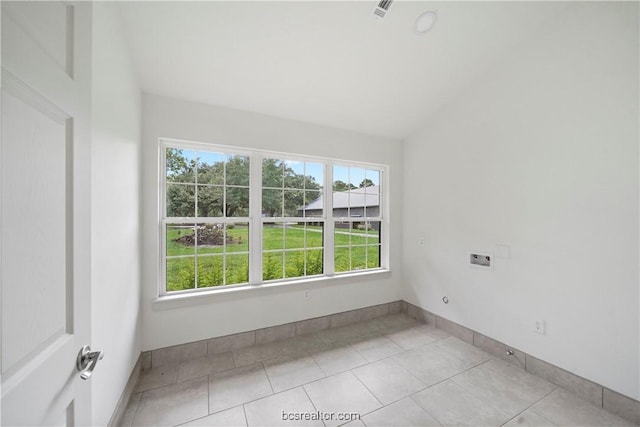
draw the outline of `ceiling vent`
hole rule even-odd
[[[390,7],[393,2],[393,0],[381,0],[376,7],[373,12],[374,17],[378,19],[384,19]]]

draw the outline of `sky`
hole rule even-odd
[[[377,170],[354,167],[335,165],[333,169],[333,178],[334,182],[339,180],[346,183],[350,183],[357,187],[365,179],[369,179],[376,185],[380,185],[380,172]],[[297,174],[301,174],[314,177],[317,182],[322,185],[324,166],[322,163],[285,160],[287,165]],[[182,155],[188,160],[193,160],[198,156],[200,162],[211,164],[224,161],[225,157],[231,156],[225,154],[210,152],[197,152],[190,150],[182,150]]]

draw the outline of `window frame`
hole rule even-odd
[[[386,196],[389,186],[389,165],[374,163],[247,148],[214,143],[198,142],[172,138],[158,138],[158,163],[159,167],[158,180],[159,272],[158,294],[160,298],[202,293],[217,293],[222,291],[259,288],[263,286],[270,286],[328,279],[353,275],[362,275],[389,270],[389,200]],[[191,217],[166,217],[167,200],[166,153],[167,148],[212,152],[233,155],[246,156],[250,159],[249,186],[249,217],[207,217],[203,218]],[[237,222],[248,223],[249,242],[248,247],[249,270],[247,283],[224,285],[174,291],[167,291],[167,253],[166,228],[167,224],[194,223],[194,219],[200,223],[232,223]],[[344,217],[333,217],[333,169],[335,165],[376,170],[380,172],[379,193],[379,216],[374,218],[362,217],[355,222],[370,221],[379,221],[381,230],[379,267],[339,272],[335,272],[334,258],[335,244],[335,222],[344,220]],[[297,161],[323,164],[323,178],[321,194],[323,199],[322,217],[262,217],[262,163],[264,158],[273,158],[288,161]],[[318,275],[301,276],[263,281],[263,228],[265,222],[282,222],[280,221],[311,222],[323,222],[323,273]]]

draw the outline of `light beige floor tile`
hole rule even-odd
[[[565,426],[633,426],[635,425],[602,409],[593,405],[589,402],[571,393],[561,389],[558,389],[532,407],[534,410],[547,419],[558,425]]]
[[[209,376],[209,412],[213,413],[255,400],[272,394],[273,392],[262,364],[256,364],[238,368]]]
[[[249,331],[210,339],[208,342],[208,353],[209,355],[231,351],[252,346],[256,344],[255,335],[255,331]]]
[[[327,344],[321,340],[316,334],[308,334],[304,335],[298,336],[279,342],[278,344],[283,354],[288,355],[292,355],[320,350],[327,347]]]
[[[198,341],[159,349],[151,351],[152,356],[151,357],[152,367],[157,367],[171,365],[197,358],[206,356],[207,352],[207,341]]]
[[[123,427],[132,427],[134,419],[139,406],[140,400],[141,402],[142,393],[136,393],[131,396],[124,413],[120,425]]]
[[[216,354],[206,357],[199,358],[189,361],[181,363],[178,368],[178,382],[179,382],[231,369],[235,367],[232,352],[226,352],[224,353]]]
[[[190,422],[181,426],[188,427],[245,427],[247,426],[245,414],[243,406],[239,406],[216,413]]]
[[[426,387],[423,383],[408,372],[392,359],[385,359],[380,361],[357,368],[352,371],[358,378],[384,405],[402,399]]]
[[[356,324],[333,328],[317,332],[316,336],[324,342],[325,344],[334,346],[341,345],[347,345],[365,340],[371,337],[379,335],[379,331],[366,322]]]
[[[399,353],[403,351],[403,349],[391,340],[383,336],[376,336],[353,344],[352,347],[362,355],[370,362],[373,362]]]
[[[436,348],[440,349],[463,362],[466,367],[471,367],[487,361],[493,358],[490,354],[483,351],[474,346],[455,337],[453,336],[440,340],[430,344]]]
[[[525,356],[525,367],[527,372],[545,379],[564,389],[569,391],[597,406],[602,406],[603,402],[603,387],[593,382],[544,361],[527,354]]]
[[[136,392],[140,392],[162,387],[177,382],[178,372],[178,365],[169,365],[150,369],[151,370],[142,371],[141,375],[135,390]]]
[[[331,347],[311,354],[313,358],[325,374],[326,375],[331,375],[361,366],[369,362],[362,356],[362,355],[349,346],[343,347]]]
[[[308,356],[304,356],[284,357],[264,362],[264,366],[274,391],[276,393],[317,380],[325,376],[323,372],[312,358]]]
[[[404,368],[428,386],[449,378],[466,370],[469,366],[463,362],[440,349],[433,347],[433,344],[428,344],[392,357],[396,361]]]
[[[345,372],[305,385],[304,387],[314,406],[318,411],[333,413],[335,419],[325,421],[326,426],[336,426],[346,422],[337,420],[339,413],[357,413],[362,415],[381,407],[381,404],[351,372]]]
[[[444,425],[471,426],[500,426],[512,418],[495,407],[490,406],[451,381],[446,381],[415,394],[411,397],[439,422]],[[500,402],[496,402],[496,406],[500,406]]]
[[[362,420],[358,419],[357,419],[355,420],[354,420],[342,425],[342,427],[367,427]]]
[[[512,417],[523,411],[557,388],[552,384],[542,379],[533,376],[501,360],[494,359],[468,370],[452,378],[454,382],[489,405],[499,402],[500,409]]]
[[[245,408],[248,424],[250,426],[324,426],[323,422],[317,417],[311,419],[317,413],[304,390],[300,387],[293,389],[245,404]]]
[[[408,350],[449,337],[449,334],[432,326],[426,325],[419,325],[410,328],[387,332],[386,336],[403,348]]]
[[[401,400],[377,410],[363,417],[363,420],[367,427],[414,427],[441,426],[438,422],[419,405],[409,398],[405,398]]]
[[[133,426],[173,426],[208,415],[207,388],[207,377],[188,381],[145,392],[142,396],[139,407],[133,422]]]
[[[268,343],[270,344],[259,345],[236,350],[233,350],[234,360],[237,367],[254,364],[260,362],[282,356],[283,354],[278,343]]]
[[[502,427],[552,427],[556,425],[535,411],[535,410],[529,409],[515,417]]]
[[[385,333],[395,331],[407,329],[419,325],[420,323],[404,314],[400,313],[401,314],[395,314],[371,320],[369,323],[378,330]]]

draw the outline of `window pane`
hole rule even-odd
[[[333,167],[333,191],[338,192],[342,192],[346,191],[350,189],[349,182],[349,168],[347,167],[337,165]]]
[[[315,248],[323,246],[323,224],[317,225],[313,225],[307,224],[306,229],[306,248]]]
[[[167,184],[166,205],[166,213],[167,217],[195,217],[195,185],[171,184]]]
[[[220,286],[224,284],[223,267],[223,255],[217,255],[215,256],[198,256],[198,288],[203,288],[216,286]]]
[[[283,188],[283,161],[276,159],[265,158],[263,159],[262,176],[262,183],[263,187],[279,188]]]
[[[334,257],[335,271],[340,272],[351,271],[350,252],[350,248],[347,247],[345,248],[336,247],[334,251]]]
[[[355,168],[351,167],[349,171],[349,176],[350,182],[354,187],[361,188],[365,187],[367,184],[365,173],[365,169],[361,168]]]
[[[378,221],[372,221],[367,223],[368,227],[366,233],[368,237],[367,242],[369,245],[373,244],[377,244],[381,243],[381,230],[380,232],[381,223]]]
[[[263,216],[268,217],[282,217],[283,213],[283,191],[281,190],[263,189],[262,194],[262,212]]]
[[[299,277],[304,276],[305,270],[305,256],[304,251],[289,251],[285,253],[285,277],[289,278],[294,277]]]
[[[366,178],[369,184],[369,185],[378,186],[380,185],[380,171],[378,170],[367,169],[366,172]]]
[[[305,196],[304,205],[304,216],[309,217],[321,217],[323,214],[323,200],[321,196],[322,193],[319,191],[305,191],[304,198]]]
[[[360,270],[366,268],[366,255],[367,249],[363,246],[355,246],[351,248],[351,256],[352,270]]]
[[[305,248],[305,232],[304,225],[290,225],[285,228],[285,248],[290,249]]]
[[[248,282],[249,260],[248,254],[243,255],[226,255],[226,284],[233,284],[246,283]]]
[[[305,190],[318,190],[322,188],[324,180],[324,165],[319,163],[314,163],[307,162],[305,165]]]
[[[166,224],[166,256],[187,255],[195,255],[195,224]]]
[[[267,223],[263,225],[263,250],[284,249],[284,238],[285,234],[284,224],[280,223],[269,224]]]
[[[295,189],[304,189],[304,162],[292,161],[286,161],[285,172],[284,184],[284,188]]]
[[[379,187],[375,186],[365,187],[364,201],[365,209],[364,216],[371,217],[378,217],[380,213],[380,204]]]
[[[226,191],[226,208],[225,217],[249,217],[249,188],[225,187]]]
[[[223,196],[223,187],[198,186],[198,217],[223,217],[223,205],[224,201]]]
[[[367,246],[367,268],[376,268],[380,267],[380,248],[379,244],[374,246]]]
[[[357,222],[352,224],[351,237],[351,245],[363,245],[368,244],[369,239],[365,227],[367,227],[366,222]]]
[[[347,222],[335,222],[334,235],[334,244],[337,246],[341,246],[350,245],[351,241],[351,228],[350,230],[351,223]]]
[[[166,148],[166,178],[168,182],[195,183],[195,176],[194,172],[196,159],[196,153],[192,151],[173,148]]]
[[[284,207],[285,209],[284,216],[289,217],[295,217],[302,216],[303,212],[304,200],[304,190],[284,190]]]
[[[239,252],[246,252],[249,248],[249,223],[228,223],[226,226],[226,253]]]
[[[230,185],[249,186],[250,168],[250,162],[249,157],[233,155],[227,155],[226,172],[226,185]]]
[[[203,184],[209,184],[224,185],[224,157],[221,153],[202,152],[198,152],[198,183]]]
[[[197,250],[198,254],[222,253],[224,251],[225,237],[224,224],[201,224],[196,227],[197,243]]]
[[[306,252],[306,275],[318,275],[323,274],[323,250],[310,250]]]
[[[283,270],[283,255],[282,251],[277,253],[263,253],[263,281],[281,279],[284,277]]]
[[[196,288],[195,287],[195,257],[190,257],[186,258],[168,258],[166,261],[166,285],[167,291],[176,291]]]

